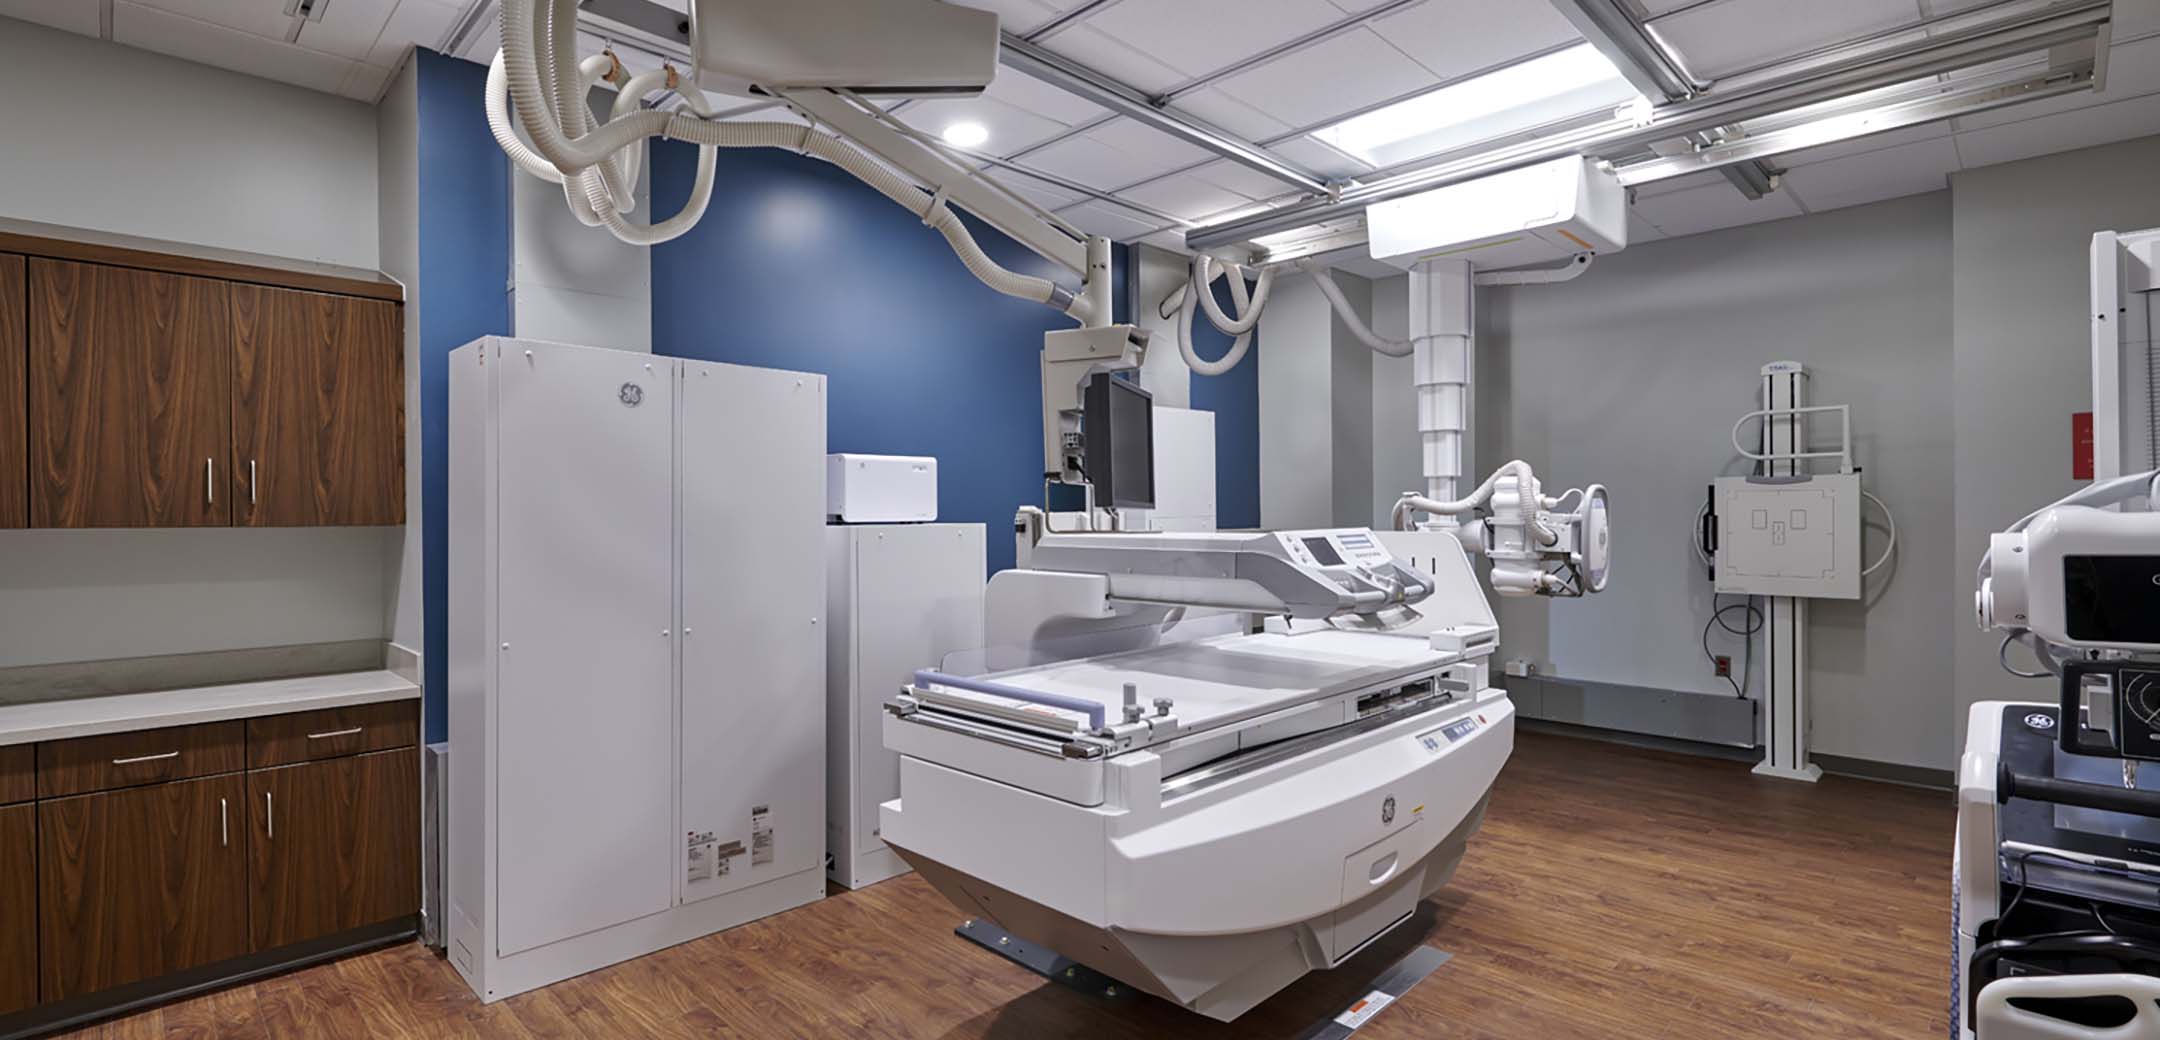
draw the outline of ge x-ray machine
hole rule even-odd
[[[891,705],[885,741],[902,755],[901,798],[881,807],[883,838],[956,904],[1078,964],[1223,1020],[1234,1017],[1311,968],[1336,965],[1386,932],[1451,875],[1512,744],[1512,707],[1486,680],[1498,630],[1467,553],[1483,554],[1501,594],[1580,595],[1603,588],[1609,551],[1605,492],[1595,486],[1548,497],[1528,464],[1511,462],[1467,494],[1471,261],[1424,259],[1457,246],[1483,249],[1497,266],[1560,258],[1566,266],[1516,280],[1560,281],[1586,266],[1590,250],[1625,245],[1624,192],[1612,174],[1577,156],[1372,209],[1373,252],[1412,270],[1411,339],[1385,342],[1361,326],[1323,270],[1313,271],[1333,304],[1380,351],[1415,356],[1427,486],[1397,507],[1402,526],[1421,513],[1441,518],[1404,532],[1170,533],[1120,530],[1119,512],[1150,500],[1145,397],[1127,380],[1148,349],[1144,331],[1110,321],[1110,248],[987,179],[964,157],[893,120],[865,96],[969,96],[995,75],[1001,38],[994,13],[923,0],[800,0],[784,5],[697,0],[689,11],[696,84],[679,89],[675,69],[630,76],[607,54],[575,60],[576,0],[504,0],[502,49],[489,73],[488,117],[497,141],[522,172],[559,184],[578,219],[636,244],[666,241],[696,223],[713,191],[717,148],[778,146],[833,163],[921,218],[989,288],[1059,308],[1081,327],[1046,334],[1040,360],[1045,479],[1094,493],[1076,531],[1027,508],[1016,523],[1020,566],[990,582],[985,609],[998,644],[965,661],[927,667]],[[1180,353],[1196,373],[1219,374],[1242,358],[1275,272],[1264,268],[1249,297],[1242,268],[1228,264],[1235,318],[1214,301],[1210,257],[1198,254],[1180,322]],[[643,140],[663,135],[699,147],[698,179],[682,212],[646,226],[628,222]],[[999,267],[951,208],[959,205],[1084,281],[1078,291]],[[771,94],[811,124],[722,121],[699,89]],[[1187,333],[1196,307],[1239,344],[1211,363],[1194,356]],[[612,118],[596,122],[584,98],[602,78],[619,88]],[[680,99],[675,110],[641,108],[638,100],[664,88]]]

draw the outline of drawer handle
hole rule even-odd
[[[274,806],[273,793],[269,791],[264,792],[266,811],[266,837],[274,839]]]
[[[356,735],[363,732],[364,727],[356,726],[344,729],[308,734],[307,739],[312,740],[321,740]]]
[[[125,758],[111,759],[111,764],[116,767],[177,758],[181,753],[177,750],[156,754]]]
[[[228,799],[220,798],[220,807],[221,847],[229,847],[229,830]]]

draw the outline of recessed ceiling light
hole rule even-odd
[[[989,135],[988,131],[982,124],[973,122],[953,123],[944,129],[941,136],[946,143],[959,148],[973,148],[981,145],[987,141]]]
[[[1382,167],[1532,128],[1559,119],[1633,101],[1639,97],[1607,59],[1588,44],[1581,44],[1433,90],[1312,132],[1311,137],[1369,164]]]

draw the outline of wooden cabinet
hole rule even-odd
[[[28,525],[28,461],[26,397],[27,370],[26,263],[21,256],[0,254],[0,528],[20,528]]]
[[[245,763],[244,722],[236,720],[111,734],[48,742],[38,750],[38,797],[49,798],[239,771]]]
[[[31,523],[39,527],[222,526],[231,522],[231,318],[227,283],[203,278],[38,258],[28,262],[29,306],[28,422]]]
[[[248,769],[263,769],[309,761],[417,745],[419,733],[419,707],[416,701],[388,702],[260,717],[247,721]]]
[[[0,1016],[27,1008],[37,1002],[38,992],[36,820],[34,805],[20,804],[0,808]]]
[[[404,522],[402,341],[396,305],[383,301],[240,284],[233,285],[233,471],[236,482],[236,522],[245,525],[368,525]]]
[[[243,777],[228,775],[37,802],[40,999],[50,1002],[237,957],[249,948]]]
[[[419,906],[418,752],[408,748],[268,769],[248,774],[251,827],[250,905],[253,949],[262,951],[414,913]]]

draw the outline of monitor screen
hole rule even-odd
[[[1093,375],[1085,392],[1083,416],[1084,474],[1094,487],[1097,506],[1111,508],[1153,508],[1155,503],[1152,445],[1152,395],[1134,383],[1106,372]]]

